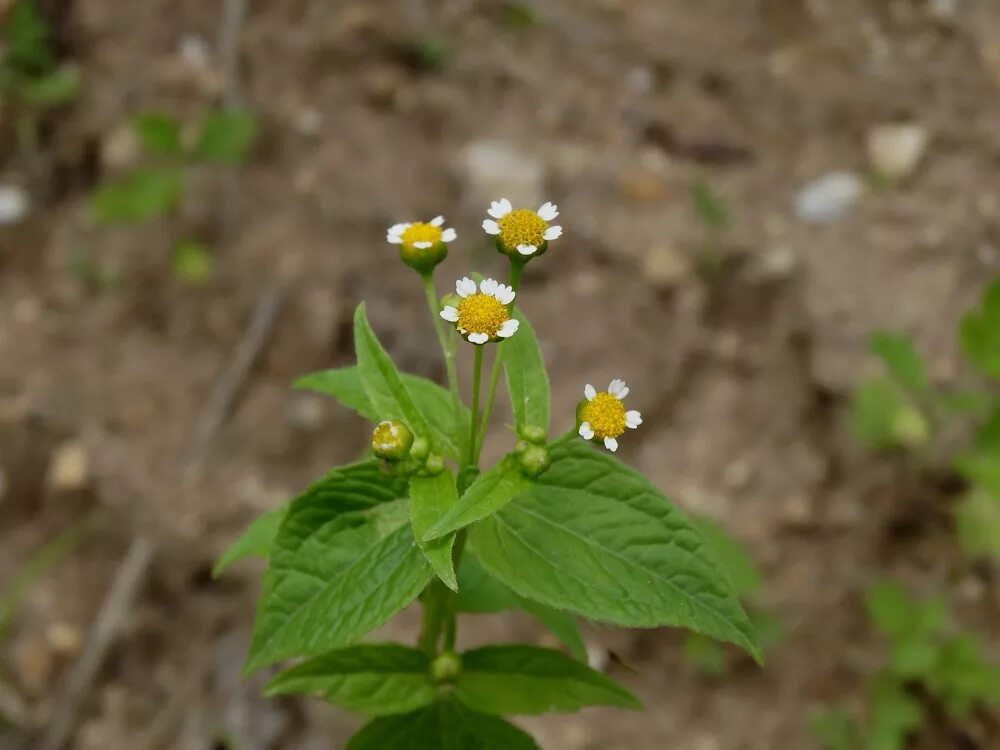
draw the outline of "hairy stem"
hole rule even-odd
[[[456,433],[459,437],[461,451],[465,446],[461,444],[464,434],[461,423],[461,398],[459,390],[456,359],[455,336],[449,334],[440,315],[440,303],[434,286],[432,272],[420,274],[423,284],[431,316],[442,351],[445,363],[449,390],[452,396],[453,416]]]
[[[491,416],[502,364],[502,357],[505,345],[501,343],[497,347],[486,396],[484,414],[479,433],[475,437],[474,460],[477,464],[482,449]],[[511,261],[508,283],[516,293],[519,289],[520,281],[525,262]],[[512,315],[516,305],[514,301],[508,307],[508,313]]]
[[[418,642],[418,647],[432,657],[436,656],[441,633],[450,609],[448,601],[450,592],[438,578],[428,585],[422,600],[423,609],[422,614],[422,627]]]
[[[483,359],[483,345],[474,345],[473,390],[469,432],[468,459],[467,464],[473,466],[478,465],[478,454],[476,450],[479,425],[480,394]]]

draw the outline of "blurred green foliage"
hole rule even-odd
[[[757,640],[763,652],[771,649],[781,640],[782,632],[780,621],[775,617],[753,606],[752,599],[763,587],[763,578],[759,569],[743,545],[716,524],[704,518],[694,517],[693,521],[706,541],[743,604],[751,621],[757,630]],[[725,646],[717,641],[696,633],[686,633],[682,649],[685,659],[708,675],[719,676],[724,675],[729,666],[729,652]]]
[[[176,246],[173,257],[173,272],[178,279],[193,285],[200,285],[206,283],[212,276],[214,269],[214,260],[211,249],[205,244],[192,240],[183,240]]]
[[[0,106],[9,105],[16,108],[19,122],[18,130],[23,133],[29,128],[24,122],[25,118],[32,120],[39,112],[71,102],[78,96],[81,84],[79,75],[75,69],[58,64],[50,26],[34,0],[18,0],[10,11],[0,33]],[[33,146],[34,138],[22,138],[22,142]]]
[[[1000,279],[987,286],[978,306],[962,319],[959,335],[962,352],[986,385],[977,391],[940,388],[930,383],[923,360],[911,341],[903,335],[880,332],[871,337],[871,349],[881,360],[885,374],[865,381],[855,388],[852,398],[852,426],[857,437],[868,446],[878,450],[901,449],[919,451],[929,447],[940,433],[971,434],[969,442],[957,450],[948,445],[954,471],[966,481],[967,489],[955,510],[957,532],[964,549],[970,555],[1000,557],[1000,394],[992,380],[1000,379]]]
[[[512,0],[506,3],[504,14],[505,24],[512,29],[524,29],[534,27],[540,25],[540,16],[535,6],[531,3]]]
[[[903,750],[911,737],[924,725],[928,715],[929,701],[941,706],[953,720],[962,720],[977,706],[1000,706],[1000,668],[986,661],[980,641],[974,635],[954,631],[950,626],[947,604],[939,599],[917,601],[897,582],[881,581],[869,590],[866,601],[870,621],[886,640],[888,649],[887,663],[873,680],[868,691],[868,717],[865,723],[855,722],[846,711],[836,708],[822,711],[813,718],[813,728],[827,750]]]

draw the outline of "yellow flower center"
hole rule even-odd
[[[496,337],[501,327],[509,318],[507,308],[493,296],[477,292],[462,300],[459,305],[457,327],[471,333],[485,333],[491,338]]]
[[[510,212],[498,221],[501,242],[507,247],[516,248],[521,245],[529,245],[540,247],[544,242],[544,233],[549,224],[540,217],[533,211],[525,209],[519,209]]]
[[[435,245],[441,241],[442,231],[440,228],[427,223],[420,222],[413,224],[404,231],[401,236],[401,240],[403,245],[411,247],[417,242],[428,242]]]
[[[607,437],[616,438],[622,435],[626,429],[625,409],[621,401],[609,393],[605,392],[596,393],[595,398],[586,404],[583,410],[583,420],[589,423],[596,437],[603,439]]]

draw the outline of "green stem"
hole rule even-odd
[[[479,421],[480,393],[483,359],[483,345],[474,345],[473,391],[469,431],[468,459],[467,464],[474,466],[478,464],[478,455],[476,450]]]
[[[488,386],[483,418],[480,431],[476,438],[476,443],[474,453],[474,460],[477,464],[482,449],[491,416],[501,369],[504,344],[500,343],[497,348]],[[516,293],[519,289],[520,281],[525,262],[511,261],[508,283]],[[512,314],[517,304],[513,301],[508,307],[508,314]]]
[[[420,274],[423,284],[432,319],[445,362],[449,389],[451,393],[453,405],[453,417],[456,433],[461,437],[463,433],[461,422],[461,399],[459,390],[456,359],[455,336],[449,334],[440,315],[440,303],[434,286],[432,272]]]
[[[448,598],[449,592],[439,579],[435,579],[426,589],[423,599],[422,627],[418,643],[419,648],[432,657],[436,656],[442,628],[445,623],[448,612]]]

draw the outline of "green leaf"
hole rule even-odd
[[[753,625],[742,610],[732,588],[696,527],[641,475],[580,441],[558,442],[552,445],[553,467],[539,479],[538,485],[471,529],[469,537],[478,558],[491,574],[522,596],[593,619],[630,627],[682,626],[722,640],[734,642],[760,660]]]
[[[722,644],[708,637],[695,633],[687,633],[683,643],[683,655],[685,659],[706,674],[715,677],[725,674],[728,664],[726,649]]]
[[[533,481],[522,473],[517,455],[509,454],[494,467],[477,478],[455,506],[425,535],[424,539],[434,539],[462,528],[481,520],[498,511],[518,495],[532,487]]]
[[[175,276],[183,282],[194,285],[202,285],[209,281],[213,273],[214,267],[214,261],[211,249],[205,244],[192,240],[182,240],[175,248],[172,259],[172,269]]]
[[[245,159],[258,134],[258,121],[251,112],[238,110],[224,110],[207,113],[203,119],[199,139],[193,156],[204,161],[234,164],[241,162]]]
[[[399,419],[417,435],[426,435],[437,446],[425,417],[402,382],[400,374],[369,325],[364,306],[362,302],[357,308],[354,319],[354,338],[359,371],[365,392],[379,420]]]
[[[574,658],[587,663],[587,654],[586,647],[579,631],[575,618],[570,614],[523,597],[517,597],[520,607],[551,631],[567,648]]]
[[[252,522],[243,535],[226,550],[216,563],[213,569],[213,577],[219,577],[230,567],[237,562],[250,557],[259,557],[268,560],[278,530],[288,511],[288,505],[284,505],[265,513]]]
[[[866,605],[872,622],[890,641],[897,643],[931,636],[944,628],[947,623],[948,612],[945,603],[937,599],[920,602],[912,598],[901,584],[895,581],[885,580],[876,583],[869,590],[866,597]]]
[[[302,693],[318,695],[329,702],[349,710],[375,716],[406,713],[430,704],[435,698],[435,689],[429,678],[430,666],[429,657],[423,651],[395,644],[361,644],[330,652],[308,660],[280,674],[269,683],[265,690],[267,696]]]
[[[49,71],[55,66],[55,58],[51,40],[51,31],[48,23],[41,13],[35,0],[19,0],[10,11],[4,29],[4,39],[2,64],[9,67],[19,75],[39,75]]]
[[[400,379],[421,414],[426,416],[433,439],[444,454],[456,459],[460,457],[459,447],[453,436],[454,424],[451,394],[444,388],[426,378],[401,372]],[[294,388],[309,390],[330,396],[370,421],[377,422],[380,418],[364,390],[359,369],[353,366],[312,373],[300,378],[294,383]],[[469,423],[469,409],[463,405],[461,409],[460,423],[464,425]]]
[[[82,84],[80,73],[75,67],[63,66],[41,77],[25,78],[18,81],[17,88],[17,94],[25,103],[38,107],[54,107],[69,103],[78,97]]]
[[[957,531],[964,550],[970,557],[991,556],[1000,559],[1000,499],[995,495],[980,488],[974,488],[958,504],[955,511]]]
[[[970,312],[963,318],[960,328],[960,339],[963,350],[967,357],[987,375],[1000,378],[1000,278],[989,285],[982,296],[980,307]]]
[[[132,125],[141,143],[150,153],[161,156],[172,156],[180,154],[182,149],[180,124],[175,118],[161,113],[150,112],[139,114],[133,118]]]
[[[962,719],[978,704],[990,707],[1000,705],[1000,669],[986,660],[980,640],[975,636],[964,634],[953,637],[943,645],[936,670],[929,676],[927,683],[933,693],[940,698],[951,715]]]
[[[455,685],[455,696],[469,707],[485,713],[506,714],[540,714],[552,712],[573,712],[587,706],[598,705],[637,709],[642,705],[628,690],[582,663],[553,650],[525,645],[495,645],[472,650],[462,654],[462,669]]]
[[[517,334],[503,344],[503,364],[517,428],[527,425],[539,426],[548,431],[550,416],[550,393],[549,382],[537,337],[527,318],[518,310],[514,317],[521,322]]]
[[[883,676],[876,680],[872,698],[872,713],[868,739],[866,746],[867,750],[904,750],[909,735],[921,726],[923,719],[923,712],[919,701],[910,696],[898,682],[889,676]]]
[[[520,729],[498,717],[476,712],[451,699],[445,699],[427,708],[408,714],[374,719],[349,741],[344,750],[495,750],[541,750],[532,738]]]
[[[489,574],[471,551],[465,551],[458,574],[458,592],[452,600],[455,611],[482,614],[499,612],[519,607],[519,598],[505,586]]]
[[[857,438],[873,449],[882,450],[897,447],[916,448],[926,444],[930,437],[930,426],[923,414],[911,404],[895,384],[883,378],[877,378],[864,382],[852,392],[852,427]]]
[[[418,545],[439,578],[453,591],[457,591],[458,587],[452,556],[455,539],[454,533],[429,541],[421,541],[426,531],[441,519],[458,501],[458,496],[454,478],[450,471],[446,470],[434,477],[413,477],[410,482],[410,518],[414,536],[418,541]]]
[[[882,359],[890,375],[903,387],[914,393],[923,393],[930,389],[923,360],[910,339],[903,335],[883,331],[873,334],[870,340],[870,349]]]
[[[146,221],[170,212],[175,208],[180,199],[183,188],[183,175],[179,170],[164,168],[145,168],[102,186],[91,197],[90,208],[95,219],[102,223],[125,223]]]
[[[692,520],[708,544],[725,574],[729,577],[736,593],[739,597],[749,596],[759,591],[762,585],[762,577],[756,565],[740,542],[732,537],[718,525],[704,518],[694,516]]]
[[[310,656],[347,645],[384,622],[415,599],[431,577],[431,571],[414,544],[405,500],[406,482],[382,476],[374,460],[335,470],[293,501],[275,539],[259,605],[250,657],[246,668],[248,672],[271,663],[296,656]]]
[[[574,618],[571,614],[547,606],[517,595],[489,574],[482,566],[471,551],[466,550],[458,575],[459,590],[452,602],[456,612],[479,613],[491,613],[515,609],[522,609],[547,628],[565,645],[574,657],[586,663],[587,657],[586,648]]]

